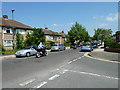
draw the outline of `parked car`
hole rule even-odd
[[[38,46],[31,46],[27,47],[25,49],[21,50],[20,50],[15,53],[16,57],[21,56],[27,56],[28,57],[32,55],[34,55],[38,52],[35,50],[37,47]]]
[[[92,43],[83,43],[81,47],[80,46],[80,51],[92,51],[93,49],[92,45],[90,44]]]
[[[74,43],[70,45],[70,48],[76,49],[77,48],[77,44],[75,43]]]
[[[62,44],[56,44],[51,46],[51,51],[56,51],[65,50],[67,48]]]
[[[92,42],[91,44],[93,48],[98,48],[98,43],[96,43]]]

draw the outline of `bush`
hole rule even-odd
[[[111,39],[107,39],[103,42],[105,43],[105,48],[120,48],[120,44],[118,42],[114,41]]]
[[[46,49],[51,49],[51,46],[55,44],[55,41],[51,41],[49,40],[45,42]]]

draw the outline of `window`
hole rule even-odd
[[[4,28],[4,33],[13,33],[11,28]]]
[[[13,45],[13,41],[11,40],[4,40],[4,46],[12,46]]]
[[[17,29],[18,33],[21,34],[25,34],[25,30],[21,29]]]

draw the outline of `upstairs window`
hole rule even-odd
[[[11,28],[4,28],[4,33],[11,33],[12,34],[13,33]]]

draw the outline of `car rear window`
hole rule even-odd
[[[87,46],[91,44],[88,43],[84,43],[83,46]]]

